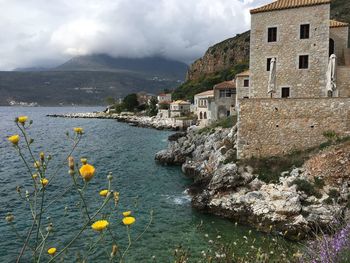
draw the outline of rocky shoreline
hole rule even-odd
[[[184,130],[186,127],[181,126],[179,123],[172,119],[163,119],[155,117],[140,116],[132,115],[109,114],[102,112],[94,112],[92,113],[80,113],[58,114],[49,114],[45,116],[49,117],[72,118],[83,118],[106,119],[111,119],[115,120],[119,122],[124,122],[136,127],[151,128],[161,130],[170,130],[175,131]]]
[[[340,219],[345,218],[350,201],[350,145],[333,146],[324,150],[312,157],[301,167],[291,169],[282,173],[278,183],[264,182],[251,166],[238,163],[235,158],[236,154],[236,126],[231,129],[216,128],[213,132],[203,134],[195,129],[189,129],[186,135],[182,135],[170,142],[168,148],[157,153],[155,158],[159,163],[167,165],[181,165],[185,175],[193,179],[194,183],[190,190],[192,197],[192,205],[201,211],[225,217],[241,223],[250,225],[263,232],[279,234],[293,240],[297,240],[309,237],[320,229],[324,231],[338,224]]]

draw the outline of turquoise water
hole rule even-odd
[[[132,246],[126,262],[172,262],[174,249],[180,245],[190,250],[193,262],[197,262],[202,250],[207,250],[213,239],[220,243],[231,243],[249,235],[249,228],[241,226],[235,227],[231,221],[212,216],[201,214],[191,208],[189,198],[184,192],[191,182],[183,176],[179,167],[166,167],[155,164],[154,155],[158,150],[165,149],[170,132],[133,127],[111,120],[49,118],[44,116],[49,113],[88,112],[100,109],[88,108],[38,108],[0,107],[0,218],[4,218],[7,212],[12,212],[15,216],[15,226],[23,237],[31,223],[29,209],[18,197],[15,187],[19,185],[30,190],[31,181],[18,156],[6,140],[6,136],[14,134],[17,130],[13,121],[16,116],[27,115],[35,122],[29,132],[35,141],[33,146],[37,154],[41,151],[53,154],[53,159],[50,167],[54,170],[64,159],[70,147],[65,135],[65,131],[71,131],[73,127],[83,127],[86,133],[78,149],[73,156],[77,159],[85,155],[97,169],[97,173],[89,185],[86,195],[91,210],[101,204],[102,200],[97,192],[107,186],[106,174],[113,171],[113,189],[120,192],[120,211],[132,210],[137,220],[131,229],[132,236],[136,237],[148,223],[150,210],[154,211],[153,223],[143,237]],[[80,211],[77,207],[78,196],[74,190],[64,195],[56,204],[51,206],[43,222],[47,225],[50,219],[53,223],[55,232],[49,237],[46,247],[54,246],[60,249],[76,232],[82,224]],[[14,233],[4,220],[0,220],[0,230],[2,234],[0,245],[0,262],[13,262],[18,254],[22,243],[17,240]],[[66,166],[48,188],[49,195],[61,194],[67,185],[72,184]],[[79,249],[68,250],[68,262],[74,262],[78,250],[84,251],[87,243],[97,238],[96,233],[89,229],[75,244]],[[121,217],[120,213],[111,218],[111,229],[120,241],[119,246],[124,248],[127,243],[125,227],[120,224]],[[107,236],[105,243],[106,250],[93,251],[88,257],[88,262],[99,262],[110,253],[110,241]],[[258,242],[266,244],[270,241],[263,241],[264,236],[253,231]],[[245,253],[246,248],[242,245],[238,245],[237,252]],[[26,254],[25,259],[30,255]]]

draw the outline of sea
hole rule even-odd
[[[41,262],[46,262],[49,258],[45,251],[50,247],[56,247],[59,252],[74,236],[84,223],[85,218],[81,211],[81,205],[77,190],[66,191],[72,184],[72,179],[68,172],[65,159],[72,147],[72,141],[68,138],[66,133],[72,136],[74,127],[83,127],[84,135],[73,155],[76,161],[83,157],[96,167],[96,173],[84,192],[88,208],[91,213],[101,206],[104,199],[98,195],[99,191],[108,187],[107,175],[111,172],[113,177],[111,189],[120,193],[118,208],[114,210],[112,201],[95,220],[100,219],[113,211],[109,219],[110,227],[121,253],[128,245],[127,228],[121,223],[123,211],[131,211],[136,221],[130,228],[132,244],[125,258],[125,262],[173,262],[180,252],[189,256],[189,262],[202,262],[203,254],[214,254],[222,246],[232,246],[234,253],[242,255],[249,252],[247,239],[254,239],[254,246],[271,247],[275,237],[260,233],[250,228],[216,216],[201,213],[191,208],[190,197],[186,192],[192,181],[184,176],[180,167],[158,165],[154,159],[155,153],[167,147],[167,139],[172,132],[130,126],[113,120],[93,119],[74,119],[45,117],[49,114],[101,111],[101,107],[0,107],[0,262],[15,262],[32,221],[29,204],[21,199],[16,189],[20,187],[21,195],[25,197],[25,190],[32,191],[32,180],[18,154],[6,137],[19,133],[14,121],[16,116],[27,115],[33,122],[27,131],[29,135],[34,141],[31,146],[36,157],[42,150],[46,155],[51,154],[52,158],[48,166],[47,178],[51,176],[55,171],[59,171],[48,187],[45,202],[48,206],[43,217],[43,226],[52,225],[53,229],[46,241]],[[101,236],[89,227],[65,254],[65,262],[75,262],[84,258],[88,262],[106,262],[111,252],[112,241],[108,234]],[[10,225],[4,219],[8,212],[14,214],[14,222]],[[27,250],[21,262],[30,262],[31,252]],[[288,241],[281,241],[278,245],[289,245]],[[30,157],[26,152],[25,157],[31,165]],[[24,147],[23,138],[19,146]],[[93,246],[96,242],[98,250]],[[145,233],[138,238],[145,229]]]

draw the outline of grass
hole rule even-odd
[[[323,143],[318,146],[301,151],[295,151],[287,155],[262,158],[254,158],[243,160],[239,160],[239,165],[249,165],[254,169],[255,173],[259,174],[259,179],[267,183],[278,183],[281,173],[285,171],[289,171],[294,168],[302,166],[306,160],[308,160],[312,154],[315,154],[324,149],[333,145],[337,145],[346,142],[350,142],[350,136],[342,138],[338,137],[334,140],[328,140],[327,142]],[[321,180],[315,179],[315,186],[319,188],[323,188]]]
[[[237,117],[235,116],[229,116],[225,118],[217,121],[208,126],[205,127],[199,130],[199,134],[209,134],[214,132],[216,127],[217,129],[218,127],[227,128],[232,128],[237,122]]]

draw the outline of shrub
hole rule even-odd
[[[315,186],[308,181],[303,179],[297,179],[293,181],[293,185],[294,183],[297,187],[298,192],[299,191],[303,191],[306,194],[310,196],[314,196],[320,199],[321,195],[315,188]]]

